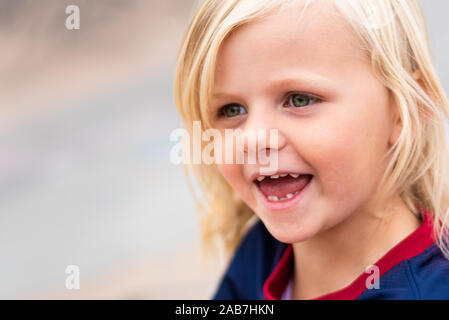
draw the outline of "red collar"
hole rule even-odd
[[[428,211],[424,209],[420,209],[423,220],[420,227],[399,243],[389,251],[379,260],[375,264],[379,269],[379,276],[381,276],[387,271],[402,261],[414,257],[423,251],[429,246],[435,242],[433,235],[432,217]],[[290,279],[293,269],[293,250],[292,244],[289,244],[276,267],[264,283],[263,289],[265,297],[269,300],[276,300],[280,299]],[[351,300],[356,298],[362,294],[366,289],[366,279],[372,274],[368,273],[364,273],[347,286],[337,291],[319,297],[314,300]]]

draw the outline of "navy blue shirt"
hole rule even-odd
[[[374,265],[378,267],[379,275],[377,286],[371,289],[367,288],[367,279],[374,274],[365,272],[343,289],[327,294],[316,299],[423,299],[449,299],[449,263],[435,242],[432,231],[432,223],[431,214],[422,208],[421,213],[423,220],[420,227],[389,251],[378,261]],[[248,232],[238,247],[212,299],[255,300],[280,299],[291,277],[293,270],[293,254],[292,245],[280,242],[272,237],[262,222],[258,221]]]

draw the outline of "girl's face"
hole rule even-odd
[[[286,8],[259,21],[241,27],[232,33],[223,43],[218,56],[213,99],[211,103],[214,127],[222,131],[229,129],[253,130],[258,129],[278,129],[278,145],[266,145],[267,149],[278,149],[278,172],[304,175],[297,178],[290,176],[278,179],[267,177],[260,183],[255,179],[260,176],[259,168],[267,166],[244,164],[227,164],[219,165],[220,172],[241,197],[261,219],[274,237],[283,242],[293,243],[307,239],[342,222],[352,215],[366,212],[386,165],[385,154],[396,138],[400,126],[389,92],[374,76],[368,57],[361,49],[356,36],[342,17],[338,17],[328,1],[313,3],[299,21],[300,8]],[[307,182],[305,188],[292,197],[295,192]]]

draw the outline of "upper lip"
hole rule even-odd
[[[275,175],[279,175],[288,174],[293,173],[291,174],[306,175],[310,175],[310,173],[302,172],[300,172],[296,170],[279,170],[274,173],[269,175],[261,174],[258,171],[252,174],[250,179],[251,179],[252,182],[257,181],[256,179],[261,176],[265,176],[267,177]]]

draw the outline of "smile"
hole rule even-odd
[[[313,175],[309,174],[284,173],[270,176],[259,176],[253,181],[257,187],[258,190],[263,199],[264,204],[270,209],[275,210],[283,210],[289,208],[299,200],[313,179]]]

